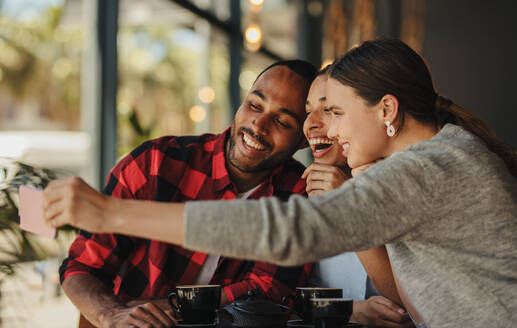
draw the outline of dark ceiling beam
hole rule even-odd
[[[229,42],[228,47],[230,59],[229,63],[230,67],[228,89],[229,99],[232,113],[232,117],[234,116],[240,106],[241,102],[240,94],[241,90],[239,86],[239,79],[242,63],[242,55],[241,51],[242,47],[242,39],[238,33],[229,33],[228,38]],[[241,23],[241,9],[239,1],[232,1],[230,4],[230,16],[229,23],[236,29],[240,29]]]
[[[97,39],[100,56],[100,82],[100,88],[101,92],[100,99],[101,112],[100,125],[100,177],[99,186],[104,186],[111,169],[116,163],[117,155],[117,109],[116,97],[118,88],[117,44],[119,0],[106,1],[102,0],[97,0]]]
[[[297,44],[298,58],[309,61],[310,62],[317,67],[320,67],[322,63],[322,48],[323,26],[323,12],[315,16],[310,14],[308,8],[310,4],[311,0],[298,1],[298,35]],[[322,1],[321,5],[324,5]]]
[[[200,8],[195,5],[189,0],[171,0],[171,1],[195,14],[195,15],[204,19],[214,26],[220,29],[227,34],[239,37],[241,49],[243,44],[243,34],[240,26],[235,26],[229,22],[223,21],[218,18],[211,12]],[[267,56],[276,61],[284,60],[284,58],[273,51],[262,45],[258,52],[263,54]],[[238,0],[229,0],[232,1],[240,1]]]

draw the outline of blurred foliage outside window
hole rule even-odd
[[[14,1],[1,1],[0,13],[0,130],[27,130],[31,129],[48,130],[79,130],[80,78],[80,62],[82,49],[83,31],[81,26],[61,26],[60,21],[63,11],[61,6],[50,6],[41,9],[38,15],[28,19],[21,18],[23,7],[18,8],[20,15],[6,15],[4,11],[9,3],[14,3]]]
[[[176,135],[196,134],[200,131],[190,117],[190,109],[199,103],[198,92],[203,85],[199,84],[201,61],[208,60],[207,83],[214,91],[214,100],[208,105],[203,104],[208,114],[201,131],[218,133],[227,126],[232,112],[228,105],[227,84],[229,69],[227,45],[224,35],[215,32],[210,35],[208,55],[205,47],[200,46],[207,39],[194,31],[192,27],[198,18],[192,17],[193,24],[186,27],[174,23],[173,17],[170,21],[153,22],[153,14],[149,21],[137,24],[126,24],[123,20],[119,23],[118,48],[119,89],[117,94],[118,132],[119,138],[118,155],[122,156],[146,139],[169,134]],[[46,6],[39,4],[40,9],[28,18],[22,14],[23,7],[21,2],[13,13],[3,9],[13,7],[14,0],[0,1],[0,130],[61,130],[76,131],[81,129],[80,114],[81,78],[84,32],[83,22],[77,20],[78,11],[82,10],[81,0],[45,0]],[[173,13],[175,5],[166,0],[162,0],[162,5],[170,6]],[[25,5],[35,5],[39,2],[24,0]],[[120,1],[121,7],[131,2]]]
[[[206,128],[203,132],[219,133],[228,125],[228,116],[232,114],[228,104],[227,87],[229,64],[226,44],[219,42],[210,42],[209,72],[200,72],[205,54],[200,44],[207,41],[192,30],[180,28],[176,29],[169,26],[149,25],[151,26],[120,26],[118,36],[119,70],[119,88],[117,98],[119,146],[119,155],[125,154],[146,139],[167,135],[184,135],[197,134],[196,123],[190,117],[190,109],[199,103],[198,93],[202,86],[210,86],[214,92],[213,102],[205,106],[205,110],[209,111],[205,124]],[[198,79],[201,74],[207,74],[208,85],[200,85]]]

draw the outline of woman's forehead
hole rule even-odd
[[[326,88],[325,90],[327,79],[323,77],[318,76],[313,82],[311,85],[309,92],[309,97],[318,96],[324,94],[325,94]]]
[[[325,91],[329,99],[335,99],[336,97],[341,98],[353,97],[357,96],[353,88],[347,85],[342,84],[342,83],[335,79],[331,78],[330,78],[325,85]]]

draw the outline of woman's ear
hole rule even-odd
[[[382,116],[383,114],[383,120],[384,122],[388,121],[393,124],[393,123],[397,118],[398,114],[399,104],[398,99],[394,96],[390,94],[385,94],[382,98],[380,102],[382,106],[383,111]]]

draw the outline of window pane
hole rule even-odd
[[[118,40],[119,76],[119,87],[117,99],[119,138],[119,155],[124,155],[144,140],[165,135],[184,135],[221,132],[228,124],[230,115],[227,84],[229,71],[227,37],[204,20],[168,0],[159,0],[140,2],[121,0],[120,5],[120,16]],[[204,2],[204,9],[213,10],[214,14],[222,17],[226,16],[227,1]]]
[[[85,31],[82,19],[82,1],[46,0],[2,0],[0,4],[0,158],[0,184],[2,192],[0,199],[0,242],[1,296],[0,315],[2,327],[76,327],[79,313],[59,288],[58,265],[66,253],[72,234],[61,233],[57,241],[28,234],[22,239],[18,227],[18,215],[16,209],[10,211],[5,191],[11,173],[20,172],[23,183],[37,182],[38,178],[28,169],[21,169],[13,160],[22,161],[28,164],[74,174],[80,174],[89,161],[87,156],[90,139],[88,135],[80,131],[81,61]],[[15,274],[7,277],[3,275],[9,263],[14,264]],[[12,199],[17,201],[17,192],[10,192]]]

